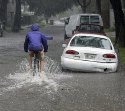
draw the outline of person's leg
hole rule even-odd
[[[44,61],[42,61],[44,60],[40,61],[41,65],[41,72],[44,71]]]
[[[38,70],[39,73],[40,71],[40,62],[39,60],[37,64]]]
[[[43,51],[38,53],[40,54],[38,55],[39,59],[39,70],[40,68],[39,72],[40,71],[39,75],[43,80],[44,78],[44,52]]]
[[[39,62],[39,66],[40,72],[44,71],[44,52],[43,51],[38,53],[40,54],[38,56],[40,61]]]
[[[32,58],[34,55],[33,51],[32,53],[31,51],[29,54],[29,64],[31,71],[32,69]]]
[[[44,52],[42,50],[41,55],[42,59],[41,60],[41,72],[44,71]]]

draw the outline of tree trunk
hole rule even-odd
[[[14,18],[14,23],[12,29],[13,32],[19,32],[19,31],[21,28],[21,0],[16,0],[16,10]]]
[[[83,3],[81,4],[83,4],[81,8],[82,8],[83,13],[86,13],[86,8],[87,8],[86,4],[86,0],[83,0]]]
[[[81,7],[83,13],[86,13],[86,7]]]
[[[91,0],[73,0],[76,2],[80,5],[81,8],[83,13],[86,13],[86,10],[87,8],[89,4],[90,6]]]
[[[101,0],[96,0],[97,13],[100,14],[101,14]]]
[[[122,10],[121,1],[119,0],[110,0],[110,2],[111,2],[114,13],[115,23],[116,34],[115,43],[116,45],[118,43],[121,47],[125,47],[125,21],[124,14]]]
[[[123,5],[124,13],[125,15],[125,0],[123,0]]]
[[[7,17],[7,6],[8,0],[0,0],[0,19],[3,23],[4,24],[4,28],[5,30],[5,26]]]

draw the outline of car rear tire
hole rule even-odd
[[[67,72],[68,70],[62,67],[61,68],[62,73],[63,72]]]
[[[65,32],[64,36],[64,40],[69,39],[69,36],[68,38]]]

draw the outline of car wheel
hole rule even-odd
[[[67,35],[66,34],[65,32],[64,36],[64,40],[68,39]]]
[[[67,69],[66,69],[62,67],[61,68],[62,73],[63,72],[67,72]]]
[[[118,67],[115,72],[118,72],[119,71]]]
[[[116,71],[117,73],[119,70],[120,66],[119,65],[119,61],[118,64]]]

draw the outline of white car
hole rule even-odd
[[[76,34],[71,38],[67,44],[62,44],[62,47],[66,47],[65,48],[61,57],[61,65],[62,69],[66,69],[78,71],[91,72],[115,72],[117,71],[118,63],[118,59],[117,54],[111,41],[108,37],[104,36],[105,35],[89,34],[82,33],[80,34]]]

